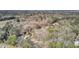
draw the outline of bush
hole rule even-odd
[[[23,48],[29,48],[30,46],[28,42],[26,41],[28,40],[25,40],[22,45]]]
[[[29,48],[30,47],[30,43],[29,42],[30,38],[29,37],[27,38],[23,41],[22,46],[24,48]]]
[[[70,44],[66,47],[64,48],[74,48],[77,47],[73,45],[75,44]]]
[[[57,29],[51,26],[47,29],[49,33],[54,32],[58,31],[57,30]]]
[[[56,42],[50,42],[49,45],[50,48],[55,48],[56,46]]]
[[[16,35],[10,35],[7,40],[7,43],[13,45],[15,45],[16,39]]]
[[[79,26],[75,25],[72,27],[72,31],[78,35],[79,33]]]
[[[49,45],[50,48],[63,48],[64,47],[64,43],[62,42],[50,42]]]
[[[51,39],[54,38],[52,39],[58,38],[58,28],[51,26],[48,28],[47,27],[47,31],[49,32],[48,36],[50,40]]]
[[[76,46],[72,43],[67,45],[67,46],[63,43],[65,42],[50,42],[49,45],[50,48],[77,48],[77,46]]]

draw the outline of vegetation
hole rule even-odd
[[[14,45],[15,45],[16,41],[16,36],[14,35],[10,35],[7,40],[7,44]]]
[[[75,48],[79,46],[75,46],[72,42],[72,44],[68,44],[67,46],[62,42],[50,42],[49,45],[50,48]]]
[[[12,48],[10,47],[14,48],[18,47],[25,48],[45,48],[43,47],[50,48],[78,48],[79,46],[76,46],[75,43],[74,45],[75,41],[79,42],[79,11],[78,13],[71,11],[65,11],[67,12],[63,11],[65,12],[61,11],[26,11],[28,12],[22,11],[1,11],[0,14],[0,47],[7,47]]]

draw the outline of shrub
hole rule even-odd
[[[64,43],[62,42],[50,42],[49,45],[50,48],[63,48],[64,47]]]
[[[49,39],[53,39],[51,38],[55,39],[58,38],[58,29],[56,27],[50,26],[51,27],[47,28],[47,31],[50,33],[48,35]]]
[[[21,46],[24,48],[29,48],[30,46],[30,39],[31,39],[28,35],[25,39],[25,41],[24,39]]]
[[[73,45],[75,44],[71,44],[66,47],[68,48],[74,48],[77,47]]]
[[[76,25],[75,25],[72,27],[72,31],[77,34],[79,33],[79,27]]]
[[[56,42],[50,42],[49,45],[50,48],[55,48],[56,46]]]
[[[56,28],[51,26],[47,29],[49,33],[53,32],[57,32],[59,30]]]
[[[27,40],[24,40],[23,44],[22,45],[23,48],[29,48],[30,46]]]
[[[49,45],[50,48],[78,48],[78,46],[76,46],[72,43],[67,45],[67,46],[63,43],[65,42],[50,42]]]
[[[75,43],[71,43],[66,46],[64,47],[67,48],[73,48],[77,47],[73,44]]]
[[[10,35],[7,40],[7,43],[13,45],[15,45],[16,39],[16,35]]]

